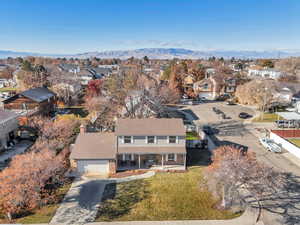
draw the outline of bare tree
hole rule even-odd
[[[248,153],[243,153],[238,149],[228,146],[223,146],[214,151],[213,159],[213,163],[209,166],[207,176],[209,176],[208,180],[213,188],[213,190],[220,193],[222,200],[221,205],[223,208],[227,208],[231,206],[232,202],[239,199],[243,199],[247,195],[249,195],[256,200],[257,203],[260,207],[264,194],[276,193],[279,190],[284,187],[284,180],[282,175],[273,169],[257,162],[254,154]]]

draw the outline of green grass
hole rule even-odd
[[[96,221],[144,221],[167,220],[192,220],[199,219],[203,220],[212,219],[228,219],[236,217],[241,214],[235,214],[229,211],[222,211],[213,207],[217,204],[218,200],[214,199],[211,193],[200,184],[204,182],[201,173],[201,167],[194,167],[186,173],[159,173],[152,177],[144,180],[140,180],[117,184],[112,184],[106,188],[104,195],[104,201],[100,208]]]
[[[263,117],[262,115],[261,115],[254,119],[253,122],[275,122],[276,120],[280,120],[284,119],[280,116],[274,113],[264,113]]]
[[[300,147],[300,139],[289,139],[289,141],[298,147]]]
[[[57,200],[56,203],[46,205],[39,208],[28,213],[27,215],[13,220],[14,223],[28,224],[43,223],[49,223],[54,215],[65,195],[71,187],[72,182],[71,180],[57,190],[56,195]],[[0,218],[0,223],[9,223],[9,221],[2,216],[1,220]]]
[[[200,138],[197,132],[193,131],[194,132],[186,132],[186,140],[200,140]]]
[[[5,88],[0,88],[0,92],[7,92],[16,91],[17,89],[16,88],[8,87],[3,87]]]

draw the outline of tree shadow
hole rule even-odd
[[[299,176],[292,175],[291,173],[284,173],[285,182],[285,186],[280,190],[275,193],[271,193],[264,195],[261,202],[262,204],[262,209],[266,211],[267,213],[274,214],[274,218],[283,218],[278,220],[283,220],[281,221],[275,221],[279,223],[279,224],[294,225],[300,224],[300,178]],[[247,202],[254,207],[258,207],[255,201],[248,196],[248,201],[245,197],[246,202]]]
[[[212,160],[211,161],[212,154],[208,149],[196,148],[187,148],[187,166],[207,166],[211,164]]]
[[[103,195],[101,204],[99,207],[97,217],[97,221],[111,221],[119,218],[129,213],[134,206],[142,200],[147,198],[149,194],[146,187],[148,182],[144,180],[137,180],[123,183],[113,183],[106,185]]]

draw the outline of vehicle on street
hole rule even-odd
[[[247,119],[252,117],[253,116],[245,112],[241,112],[239,115],[239,118],[243,119]]]
[[[259,139],[260,143],[264,146],[262,147],[266,148],[268,151],[278,153],[282,152],[282,147],[274,142],[273,140],[265,137],[266,138],[261,138]]]
[[[236,105],[235,102],[231,101],[227,101],[226,104],[227,105]]]

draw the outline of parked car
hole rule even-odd
[[[278,153],[282,152],[282,147],[274,142],[272,139],[266,138],[260,138],[259,140],[262,145],[269,151],[273,152]]]
[[[236,105],[235,102],[231,101],[227,101],[226,104],[227,105]]]
[[[250,118],[253,116],[245,112],[241,112],[239,115],[239,118],[244,119]]]

